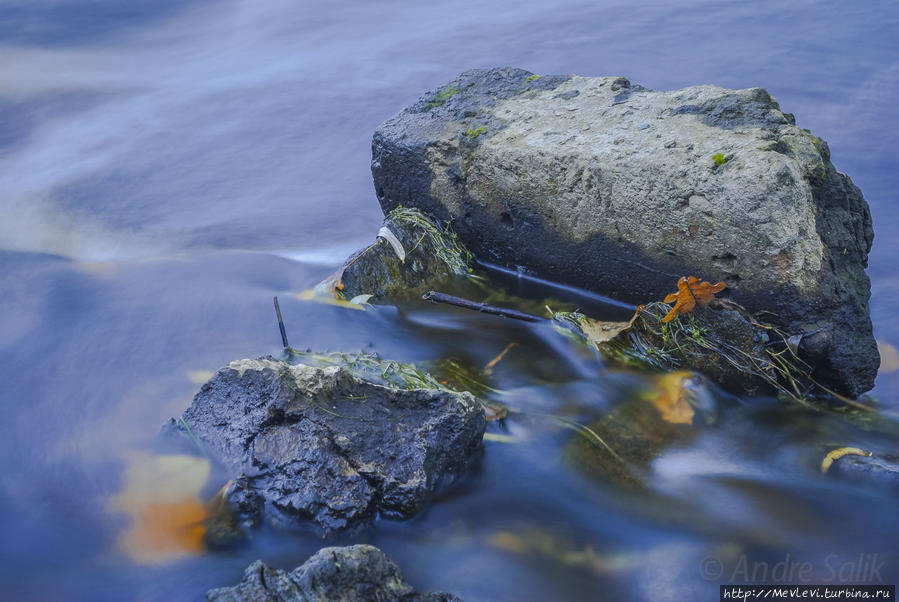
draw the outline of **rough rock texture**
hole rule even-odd
[[[404,390],[375,384],[358,378],[342,367],[316,368],[263,358],[231,362],[203,386],[181,418],[211,456],[223,464],[236,478],[227,496],[242,515],[256,519],[264,515],[278,522],[311,519],[327,533],[360,524],[378,513],[401,519],[420,511],[442,483],[465,471],[480,446],[486,423],[482,404],[470,394],[422,389]],[[180,420],[172,426],[186,431]]]
[[[260,560],[255,561],[246,569],[243,581],[236,586],[211,590],[205,596],[211,602],[317,602],[322,600],[355,602],[362,600],[376,602],[398,601],[407,602],[445,602],[458,601],[457,597],[444,593],[419,593],[405,581],[398,567],[380,549],[367,545],[356,545],[345,547],[331,547],[321,549],[301,566],[289,572],[273,568]]]
[[[764,89],[730,90],[708,85],[665,92],[650,91],[621,77],[534,76],[520,69],[471,70],[384,123],[374,134],[372,168],[377,196],[385,212],[399,205],[417,207],[451,223],[463,242],[482,260],[524,270],[635,303],[661,299],[683,274],[726,282],[733,299],[750,310],[775,312],[780,325],[804,334],[801,353],[816,369],[815,376],[851,396],[871,388],[879,362],[867,306],[870,288],[865,269],[874,234],[869,209],[858,188],[831,164],[827,144],[793,122]]]

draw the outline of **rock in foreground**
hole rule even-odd
[[[352,601],[363,600],[375,602],[401,601],[406,602],[449,602],[459,600],[453,595],[442,593],[419,593],[405,581],[398,567],[380,549],[367,545],[323,548],[303,564],[289,573],[272,567],[259,560],[253,563],[246,569],[243,581],[236,586],[211,590],[205,595],[210,602],[259,602]]]
[[[464,472],[480,447],[486,423],[481,403],[468,393],[423,389],[406,390],[364,381],[342,366],[319,368],[263,358],[231,362],[203,386],[176,426],[199,440],[208,453],[231,472],[235,480],[227,495],[241,515],[257,519],[265,515],[276,522],[311,520],[328,533],[363,523],[378,513],[397,518],[409,517],[423,509],[440,486]]]
[[[787,331],[804,334],[800,348],[803,358],[815,367],[815,377],[852,397],[872,387],[879,360],[867,307],[871,287],[865,269],[873,235],[870,211],[858,188],[831,164],[827,144],[793,122],[764,89],[730,90],[708,85],[665,92],[651,91],[620,77],[536,76],[519,69],[471,70],[384,123],[374,134],[372,169],[378,198],[385,213],[400,205],[419,208],[442,220],[449,220],[461,239],[477,257],[636,303],[662,298],[680,275],[725,281],[733,299],[753,312],[770,311]]]

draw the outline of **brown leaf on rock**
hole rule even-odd
[[[714,299],[714,295],[727,287],[723,281],[713,284],[692,276],[688,277],[681,277],[677,284],[678,292],[667,295],[664,300],[665,303],[675,302],[674,306],[661,322],[669,322],[677,315],[681,314],[692,313],[697,305],[706,306]]]
[[[642,311],[643,305],[639,305],[630,320],[626,322],[613,322],[596,320],[589,318],[585,319],[580,325],[581,330],[586,338],[593,344],[596,345],[610,341],[615,338],[623,332],[630,330]]]

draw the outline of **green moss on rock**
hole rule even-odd
[[[459,88],[455,86],[449,86],[439,91],[438,92],[431,101],[426,102],[424,105],[424,110],[429,111],[434,108],[443,106],[449,99],[460,92]]]
[[[484,134],[487,130],[486,126],[481,126],[476,128],[469,128],[466,133],[466,135],[469,140],[473,140],[477,139],[480,135]]]

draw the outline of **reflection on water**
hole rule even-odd
[[[893,302],[899,283],[893,263],[897,214],[890,196],[899,185],[893,105],[899,89],[899,62],[895,55],[896,7],[837,3],[688,3],[639,6],[623,2],[518,2],[514,10],[491,3],[231,2],[95,3],[91,9],[57,0],[41,4],[7,3],[0,7],[0,203],[0,363],[4,419],[0,448],[0,524],[4,594],[12,599],[198,599],[207,588],[237,582],[248,562],[260,557],[283,569],[298,565],[323,544],[310,534],[257,530],[244,548],[172,559],[170,552],[198,551],[198,500],[221,486],[214,473],[202,490],[170,501],[185,506],[158,524],[156,487],[140,489],[155,472],[121,460],[126,449],[158,456],[158,425],[181,412],[209,373],[233,359],[280,352],[270,297],[278,293],[292,344],[317,350],[374,351],[394,360],[420,362],[448,357],[481,369],[506,350],[489,375],[489,398],[510,408],[504,423],[491,422],[487,450],[479,469],[411,522],[380,521],[373,529],[335,543],[367,541],[382,547],[419,589],[455,591],[466,599],[687,599],[709,596],[743,568],[790,559],[811,562],[819,579],[865,555],[879,555],[885,581],[897,581],[899,559],[885,535],[899,531],[896,513],[883,491],[820,476],[819,464],[828,450],[845,445],[896,454],[896,434],[768,399],[738,400],[709,387],[692,396],[684,379],[611,371],[545,324],[514,323],[453,308],[410,303],[361,312],[296,299],[378,231],[380,217],[368,170],[370,135],[380,121],[466,68],[511,64],[542,73],[621,74],[657,90],[707,82],[731,87],[766,86],[798,121],[828,141],[837,167],[853,176],[871,203],[878,235],[871,261],[875,330],[885,344],[899,345]],[[596,447],[571,423],[589,425],[630,406],[691,432],[665,445],[643,467],[643,489],[618,485],[588,464],[571,464],[572,440]],[[525,310],[542,314],[546,293],[511,276],[502,283],[512,294],[533,293]],[[874,394],[893,416],[899,371],[883,371]],[[593,298],[571,298],[568,302],[612,320],[628,311]],[[169,560],[150,569],[132,561]],[[127,513],[108,511],[111,498]]]

